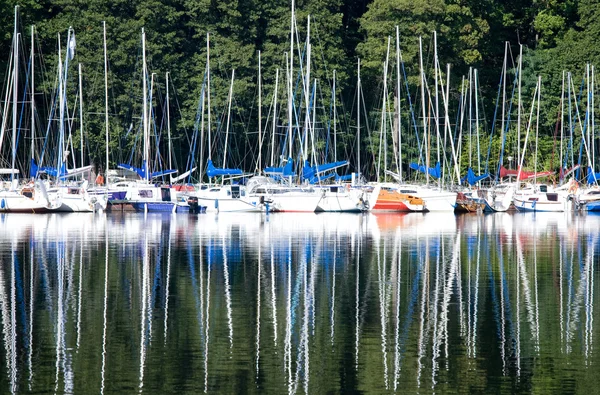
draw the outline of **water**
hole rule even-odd
[[[0,393],[316,393],[575,392],[595,393],[600,383],[598,376],[599,355],[594,340],[598,335],[597,288],[600,217],[544,214],[445,215],[435,213],[398,215],[286,214],[172,216],[168,215],[0,215]]]

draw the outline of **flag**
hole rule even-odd
[[[70,60],[73,60],[75,52],[76,43],[74,31],[71,35],[71,36],[69,44],[69,56]]]

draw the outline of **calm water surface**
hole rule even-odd
[[[600,318],[594,302],[600,295],[597,284],[600,217],[544,214],[445,215],[434,213],[401,215],[285,214],[172,216],[168,215],[0,215],[0,393],[311,393],[426,393],[465,392],[506,393],[597,392],[600,385],[598,345]]]

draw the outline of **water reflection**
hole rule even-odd
[[[436,213],[399,215],[309,214],[172,216],[163,214],[94,216],[76,214],[0,216],[0,305],[2,348],[0,387],[3,392],[103,393],[108,392],[216,392],[307,393],[363,391],[382,392],[439,392],[592,391],[598,383],[593,371],[599,357],[594,346],[594,309],[599,217],[544,214],[446,215]]]

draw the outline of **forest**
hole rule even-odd
[[[382,169],[409,171],[408,162],[453,164],[451,150],[455,150],[462,175],[470,167],[495,173],[499,165],[515,167],[522,157],[524,168],[557,170],[578,163],[595,164],[593,68],[600,56],[596,38],[600,32],[600,3],[590,0],[362,0],[299,0],[294,2],[295,28],[291,42],[292,1],[288,0],[106,0],[7,1],[0,3],[0,65],[3,133],[8,140],[0,146],[4,168],[10,155],[11,103],[8,96],[15,30],[19,41],[19,90],[18,154],[20,166],[27,167],[30,144],[50,159],[57,129],[54,113],[60,49],[61,64],[66,58],[69,31],[76,37],[66,87],[67,124],[74,166],[81,156],[79,141],[83,141],[83,161],[105,170],[106,105],[108,105],[109,169],[123,162],[139,161],[142,102],[142,28],[146,36],[146,60],[152,93],[153,167],[166,166],[169,157],[180,172],[200,166],[193,179],[198,182],[208,157],[219,167],[239,167],[250,173],[270,165],[279,166],[286,156],[318,162],[348,160],[347,172],[361,171],[368,180],[385,177]],[[32,134],[28,106],[32,96],[24,85],[28,80],[33,41],[36,119]],[[79,64],[83,95],[79,101]],[[105,94],[105,45],[108,95]],[[303,130],[310,130],[311,136],[303,138]],[[301,80],[310,74],[310,83]],[[169,81],[167,112],[167,72]]]

